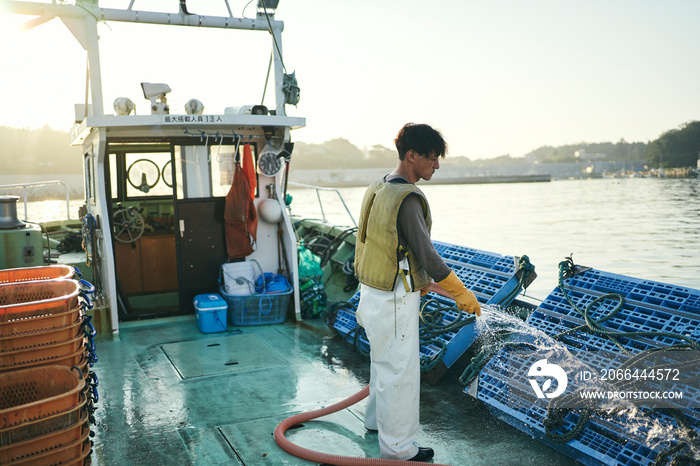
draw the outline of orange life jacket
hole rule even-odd
[[[232,185],[226,198],[224,216],[227,251],[229,260],[248,256],[253,252],[256,246],[256,237],[258,218],[251,193],[249,180],[240,165],[236,162]]]

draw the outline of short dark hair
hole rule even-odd
[[[439,131],[426,124],[420,124],[408,123],[402,127],[394,141],[397,149],[400,160],[404,160],[406,154],[410,149],[424,157],[429,157],[433,154],[439,157],[445,157],[448,147],[446,142]]]

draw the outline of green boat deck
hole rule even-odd
[[[274,441],[273,433],[279,422],[292,415],[324,407],[345,399],[363,388],[369,380],[369,359],[350,348],[321,321],[287,322],[276,325],[248,327],[229,327],[224,333],[201,334],[193,315],[122,323],[119,336],[98,338],[96,344],[99,360],[93,368],[99,378],[99,400],[95,417],[92,465],[312,465],[317,463],[298,458],[283,451]],[[491,416],[482,404],[462,392],[458,379],[465,364],[460,360],[436,385],[422,384],[420,445],[435,448],[435,462],[456,465],[557,465],[576,464],[573,460]],[[363,420],[365,404],[364,400],[349,408],[289,430],[286,437],[300,446],[332,454],[379,458],[377,434],[365,430]]]

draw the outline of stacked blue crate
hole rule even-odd
[[[346,306],[340,309],[336,314],[333,327],[340,336],[345,339],[353,339],[357,338],[357,345],[361,351],[369,352],[369,343],[366,336],[357,323],[355,312],[358,306],[360,298],[359,290],[348,302]],[[355,332],[360,332],[359,336]]]
[[[528,367],[513,368],[514,361],[511,350],[503,349],[480,371],[476,395],[499,418],[585,464],[653,465],[659,454],[670,447],[670,443],[661,443],[652,448],[647,445],[646,436],[649,430],[643,426],[630,429],[627,418],[604,418],[594,414],[580,435],[567,443],[555,443],[545,433],[544,421],[547,416],[548,399],[538,399],[529,385],[511,376],[514,370],[526,376]],[[700,291],[591,269],[564,280],[566,293],[579,309],[584,309],[598,297],[615,292],[625,299],[619,311],[603,323],[605,329],[616,332],[673,332],[700,343]],[[557,287],[528,319],[528,324],[552,337],[584,324],[583,316],[568,303],[562,291]],[[614,367],[614,361],[626,359],[621,349],[608,338],[577,330],[559,339],[571,353],[582,355],[585,363],[596,369]],[[616,337],[620,345],[630,354],[634,355],[652,348],[667,347],[684,342],[666,335]],[[674,407],[684,414],[689,425],[700,433],[700,389],[684,385],[682,399],[673,401]],[[590,310],[596,320],[610,313],[619,302],[614,299],[605,299]],[[666,426],[677,425],[676,421],[656,411],[648,417]],[[572,429],[577,419],[575,411],[569,411],[561,428],[565,433]]]
[[[516,274],[516,258],[442,242],[433,242],[438,253],[467,287],[474,292],[480,304],[496,304],[507,307],[522,289]],[[456,361],[472,344],[478,336],[474,324],[474,316],[461,314],[453,310],[454,302],[436,294],[430,293],[426,296],[432,300],[426,305],[429,311],[435,310],[440,306],[442,317],[442,325],[448,325],[461,318],[470,321],[457,331],[446,332],[435,338],[445,343],[446,349],[442,361],[447,368],[451,367]],[[337,313],[334,328],[342,338],[355,338],[358,330],[355,314],[359,300],[359,291],[348,303],[348,305]],[[431,360],[441,352],[441,346],[426,341],[420,345],[421,357]],[[369,352],[369,343],[365,335],[358,335],[358,343],[361,350]]]

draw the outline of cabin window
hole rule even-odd
[[[86,183],[85,189],[86,193],[86,198],[91,205],[96,205],[95,190],[95,161],[94,154],[87,153],[89,154],[85,154],[84,163],[85,163]]]
[[[213,196],[218,197],[225,197],[229,192],[233,179],[235,164],[234,159],[236,147],[233,145],[220,146],[210,146],[211,160],[212,184]]]
[[[175,161],[177,185],[177,199],[184,199],[216,197],[225,197],[229,192],[233,179],[235,167],[235,156],[237,144],[229,137],[226,143],[203,145],[175,146]],[[251,145],[253,157],[255,160],[255,146]],[[242,154],[243,144],[237,147]]]
[[[211,196],[209,165],[207,146],[175,146],[175,153],[176,175],[179,181],[177,192],[179,199],[190,198],[205,198]]]
[[[116,154],[110,154],[109,161],[110,184],[111,188],[111,198],[116,200],[119,196],[118,172],[117,163],[117,159]]]
[[[112,199],[123,201],[130,199],[159,198],[172,197],[173,189],[173,178],[170,145],[160,144],[139,144],[135,143],[127,144],[112,143],[108,149],[109,157],[109,165],[110,193]]]
[[[170,161],[171,157],[169,152],[151,152],[147,153],[125,153],[126,171],[126,198],[135,197],[172,196],[172,172],[170,168]]]

